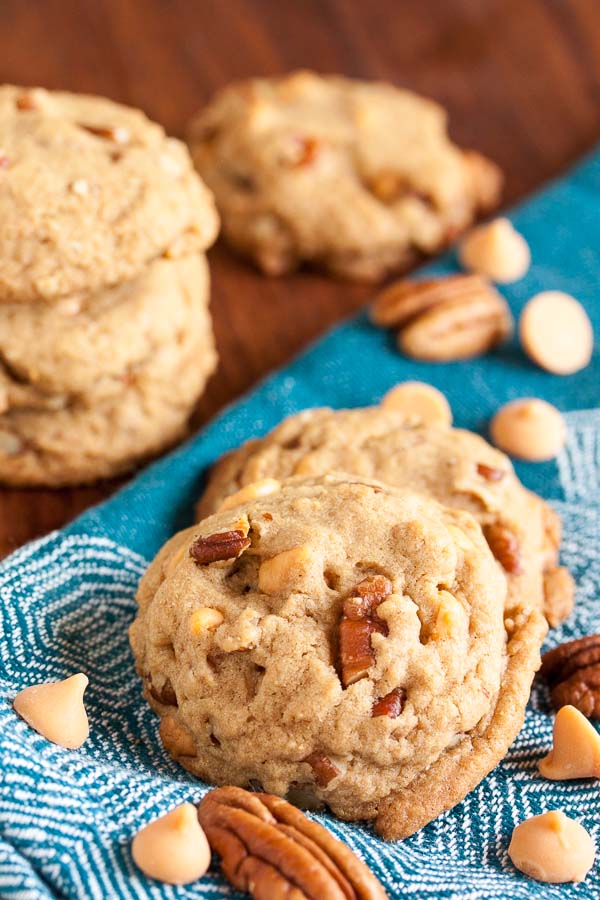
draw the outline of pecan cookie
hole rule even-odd
[[[186,285],[185,317],[170,339],[148,348],[148,355],[118,373],[106,375],[104,386],[77,392],[64,385],[61,393],[46,393],[39,388],[10,379],[8,386],[0,380],[0,391],[5,390],[5,411],[0,416],[0,482],[17,485],[42,485],[57,486],[94,481],[124,472],[146,457],[159,452],[184,435],[190,413],[216,363],[216,354],[207,304],[206,271],[202,262],[196,272],[205,277]],[[85,344],[85,325],[73,328]],[[75,364],[74,371],[84,379],[85,369]]]
[[[560,532],[560,519],[542,499],[523,488],[508,458],[477,435],[467,431],[443,427],[423,427],[405,420],[402,413],[378,407],[350,410],[312,409],[288,418],[264,438],[251,441],[222,459],[214,468],[197,510],[200,519],[218,509],[228,496],[253,483],[295,475],[318,475],[337,470],[379,479],[387,483],[424,492],[449,506],[470,511],[479,521],[492,550],[509,578],[507,613],[509,618],[524,605],[543,608],[550,625],[556,625],[569,614],[573,601],[573,583],[567,571],[557,567]]]
[[[204,255],[195,255],[173,260],[161,259],[153,262],[135,279],[90,295],[75,295],[54,304],[34,303],[0,304],[0,413],[19,407],[52,409],[82,395],[90,401],[120,394],[134,372],[164,347],[184,340],[186,334],[194,330],[207,331],[206,343],[210,341],[210,323],[196,311],[208,303],[209,289],[208,267]]]
[[[77,291],[94,291],[137,276],[148,263],[165,253],[176,256],[204,250],[214,239],[218,223],[211,196],[193,169],[186,147],[177,140],[167,138],[161,126],[151,122],[140,112],[101,98],[10,86],[0,87],[0,299],[4,301],[52,300]]]
[[[215,194],[227,240],[268,274],[280,275],[308,262],[350,279],[378,280],[390,272],[403,269],[422,253],[434,253],[470,224],[479,210],[492,208],[499,198],[501,177],[496,166],[476,153],[463,151],[448,139],[445,111],[433,102],[388,84],[360,82],[333,76],[325,77],[302,71],[277,79],[255,79],[228,86],[190,123],[189,140],[196,167]]]
[[[523,613],[510,639],[503,626],[506,579],[494,560],[473,516],[444,507],[426,496],[343,474],[313,479],[292,478],[267,495],[218,513],[169,540],[142,580],[138,594],[139,611],[129,635],[146,697],[161,717],[160,733],[167,750],[192,773],[212,783],[261,786],[267,792],[327,805],[345,820],[374,819],[379,832],[387,839],[405,837],[460,800],[500,760],[521,725],[545,623],[536,610]]]

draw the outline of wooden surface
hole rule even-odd
[[[239,77],[280,73],[296,67],[386,79],[429,95],[449,108],[452,135],[458,142],[477,148],[498,161],[506,173],[505,201],[509,203],[559,172],[600,138],[600,0],[284,0],[1,0],[0,5],[0,80],[102,94],[142,108],[175,135],[182,135],[187,120],[217,88]],[[269,370],[282,364],[324,329],[369,300],[368,288],[332,281],[307,273],[275,281],[265,280],[218,245],[210,254],[213,276],[213,308],[221,365],[201,402],[194,422],[197,427]],[[61,492],[0,490],[0,555],[65,522],[115,489],[115,483]]]

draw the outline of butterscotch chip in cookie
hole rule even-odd
[[[493,442],[501,449],[513,456],[530,461],[544,461],[554,458],[562,449],[566,441],[566,424],[559,410],[544,400],[533,398],[527,398],[509,402],[494,415],[490,425],[490,431]]]
[[[421,254],[433,252],[448,243],[475,219],[479,210],[493,207],[498,201],[502,179],[496,166],[478,154],[462,151],[448,137],[445,111],[433,102],[388,84],[363,82],[335,76],[321,76],[308,72],[297,72],[280,78],[254,79],[231,85],[219,93],[190,124],[189,139],[195,165],[214,193],[222,216],[224,234],[229,243],[270,275],[281,275],[307,262],[348,278],[374,281],[393,271],[403,270]]]
[[[595,851],[593,839],[582,825],[559,811],[552,811],[523,821],[514,829],[508,852],[513,864],[526,875],[539,881],[553,883],[582,882],[594,863]]]
[[[362,477],[343,474],[283,480],[280,490],[209,517],[168,541],[142,579],[138,596],[139,612],[129,634],[147,699],[162,718],[161,735],[169,752],[194,775],[213,783],[255,784],[279,796],[308,792],[346,820],[374,819],[379,832],[388,839],[407,836],[462,798],[501,759],[521,724],[545,626],[536,610],[523,611],[514,639],[506,636],[503,620],[507,581],[470,514],[443,507],[430,498]],[[167,560],[184,545],[191,548],[214,534],[231,534],[242,511],[247,518],[249,543],[238,556],[198,565],[189,555],[171,570]],[[188,623],[195,610],[217,603],[224,620],[218,628],[191,635]],[[148,686],[170,682],[179,705],[165,707]]]
[[[199,822],[196,807],[191,803],[184,803],[142,828],[134,837],[131,846],[133,860],[146,876],[168,884],[179,885],[190,884],[203,876],[210,865],[211,851],[205,834]]]
[[[390,409],[401,413],[406,416],[408,421],[417,421],[425,425],[452,425],[452,414],[450,406],[444,394],[433,386],[422,382],[414,382],[408,381],[397,385],[384,396],[380,405],[385,409]]]
[[[80,672],[62,681],[29,686],[18,693],[13,702],[13,708],[32,728],[50,741],[68,749],[78,749],[85,741],[90,733],[87,715],[83,701],[83,696],[88,684],[88,678]]]
[[[459,247],[459,259],[464,268],[481,274],[499,283],[510,283],[521,279],[529,269],[531,258],[529,247],[524,237],[515,230],[509,219],[497,218],[492,222],[476,227],[465,236]]]
[[[519,333],[523,348],[530,358],[541,367],[555,374],[566,375],[579,371],[588,365],[592,356],[594,337],[591,322],[583,306],[574,298],[560,291],[547,291],[537,295],[529,301],[522,312],[519,324]]]
[[[600,778],[600,735],[584,715],[575,706],[565,705],[557,713],[554,725],[552,751],[537,764],[543,777],[553,780],[568,780],[582,778]]]

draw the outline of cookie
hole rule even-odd
[[[282,482],[280,490],[212,516],[168,541],[148,570],[138,590],[139,611],[129,635],[146,697],[161,717],[160,735],[168,751],[189,771],[210,783],[261,786],[265,791],[315,804],[326,803],[336,815],[349,820],[374,819],[378,832],[388,839],[403,838],[461,800],[502,757],[520,727],[534,671],[538,665],[543,618],[533,609],[522,616],[517,633],[508,641],[503,623],[506,583],[472,515],[444,507],[429,497],[341,474]]]
[[[126,472],[142,460],[163,450],[185,435],[189,416],[210,375],[216,366],[216,354],[205,298],[201,295],[189,314],[188,329],[171,341],[158,347],[149,357],[127,371],[118,393],[99,399],[91,393],[68,398],[54,395],[52,406],[17,406],[0,416],[0,483],[29,486],[36,485],[58,486],[91,482]]]
[[[208,267],[204,256],[196,255],[173,260],[161,259],[154,261],[134,279],[91,295],[74,295],[58,303],[0,304],[0,412],[18,407],[61,408],[69,399],[84,395],[100,399],[120,393],[132,373],[163,346],[182,340],[190,329],[210,329],[210,323],[198,318],[197,307],[208,305],[209,287]]]
[[[148,263],[164,254],[175,256],[201,251],[213,242],[218,226],[211,195],[193,169],[187,149],[181,142],[167,137],[160,126],[151,122],[140,112],[102,98],[3,85],[0,94],[0,302],[29,302],[35,299],[50,300],[79,291],[92,292],[136,277]]]
[[[421,255],[436,252],[470,224],[480,209],[491,209],[499,200],[501,176],[496,166],[478,154],[459,149],[448,137],[445,111],[440,106],[409,91],[381,83],[370,83],[300,71],[282,78],[249,80],[227,87],[190,123],[189,142],[196,167],[215,195],[227,241],[270,275],[281,275],[307,262],[348,278],[372,281],[404,268]]]
[[[198,517],[203,517],[215,511],[227,497],[244,487],[267,478],[279,479],[292,475],[318,475],[337,470],[368,477],[375,477],[390,484],[422,491],[448,506],[469,511],[478,519],[490,544],[506,573],[509,583],[507,614],[511,618],[516,611],[529,604],[544,609],[550,624],[555,625],[569,613],[572,605],[572,585],[567,597],[550,589],[557,566],[561,523],[549,506],[521,485],[508,458],[477,435],[460,429],[420,426],[406,420],[401,412],[377,407],[364,409],[333,411],[329,409],[307,410],[286,420],[264,438],[252,441],[228,455],[213,468],[205,492],[198,505]]]

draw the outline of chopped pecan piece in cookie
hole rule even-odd
[[[557,709],[565,705],[573,705],[589,718],[600,720],[600,634],[595,634],[565,643],[544,654],[542,661],[541,673],[550,686],[552,703]]]
[[[495,522],[484,526],[483,531],[486,539],[494,556],[502,566],[506,572],[513,575],[519,574],[522,570],[520,546],[516,536],[507,526],[499,522]]]
[[[375,701],[372,707],[371,717],[375,717],[386,716],[390,718],[396,718],[401,714],[406,696],[406,690],[402,687],[397,687],[382,697]]]
[[[102,126],[80,123],[80,127],[86,131],[97,137],[112,141],[119,144],[128,143],[130,134],[127,128],[120,126],[115,127],[109,126]]]
[[[171,680],[167,677],[160,688],[153,683],[152,677],[148,674],[147,679],[148,693],[158,702],[164,705],[171,706],[178,706],[177,696],[173,687]]]
[[[392,584],[386,576],[376,575],[363,580],[358,586],[355,594],[344,601],[342,617],[339,628],[339,648],[342,684],[347,687],[366,676],[374,661],[374,656],[370,638],[373,633],[387,634],[387,625],[377,617],[377,608],[392,591]]]
[[[491,482],[497,482],[501,480],[505,477],[506,472],[483,463],[477,463],[477,471],[480,476]]]
[[[266,794],[252,794],[236,787],[222,787],[208,793],[199,804],[199,820],[213,850],[221,856],[223,873],[237,890],[248,891],[255,900],[281,900],[294,898],[311,900],[386,900],[386,892],[372,873],[344,844],[336,839],[321,825],[308,819],[303,813],[282,799]]]
[[[340,774],[340,770],[335,765],[328,757],[320,752],[316,751],[302,760],[310,765],[315,776],[315,781],[319,787],[325,787],[336,777]]]
[[[224,561],[238,558],[251,544],[251,540],[242,528],[196,538],[189,551],[191,557],[197,565],[206,565],[218,561]]]

